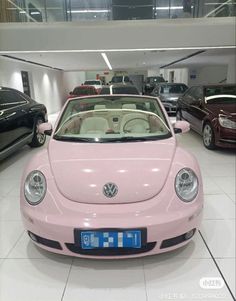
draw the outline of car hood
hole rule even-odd
[[[164,101],[166,100],[169,101],[177,102],[178,98],[183,95],[179,93],[178,94],[172,93],[168,94],[161,94],[161,100]]]
[[[219,114],[227,115],[233,117],[233,119],[236,119],[235,104],[206,104],[206,108],[214,115],[215,115],[217,118]]]
[[[144,201],[150,199],[160,192],[165,184],[172,162],[175,152],[176,146],[176,142],[174,137],[168,139],[156,141],[123,143],[83,143],[65,142],[57,141],[52,139],[49,144],[49,158],[52,170],[57,187],[61,194],[71,201],[86,203],[106,204],[113,203],[130,203]],[[104,195],[103,188],[106,183],[112,183],[116,184],[118,191],[114,197],[109,198]]]

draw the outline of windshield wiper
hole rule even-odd
[[[90,138],[80,138],[74,137],[62,136],[54,135],[53,139],[54,138],[56,140],[61,141],[76,142],[93,142],[94,140]]]

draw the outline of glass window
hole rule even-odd
[[[6,108],[13,107],[19,105],[24,104],[27,102],[25,98],[18,93],[14,91],[8,90],[0,90],[0,106],[4,108]]]
[[[127,86],[129,87],[123,86],[125,87],[121,86],[123,87],[116,87],[112,88],[113,92],[113,94],[134,94],[139,95],[139,93],[137,89],[135,88],[137,87]]]
[[[222,85],[223,86],[214,86],[206,87],[204,90],[204,94],[206,97],[215,95],[220,94],[227,94],[236,95],[236,84],[235,86],[233,85],[226,86]]]
[[[101,83],[98,79],[97,81],[95,80],[87,80],[83,83],[86,85],[101,85]]]
[[[95,88],[91,87],[85,87],[81,86],[83,87],[77,87],[73,90],[72,94],[75,95],[79,95],[77,96],[84,95],[92,95],[97,94]]]
[[[194,91],[194,95],[195,99],[202,99],[203,97],[203,91],[202,87],[196,87]]]
[[[107,20],[111,19],[111,0],[79,0],[81,1],[75,0],[67,0],[67,2],[69,17],[72,21],[101,20]]]
[[[111,81],[113,83],[122,83],[123,81],[123,76],[114,76]]]
[[[170,85],[166,84],[168,85],[162,85],[160,88],[160,93],[163,94],[182,94],[187,90],[187,86],[185,85],[176,84],[176,85],[174,84]]]

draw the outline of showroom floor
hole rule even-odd
[[[233,151],[208,151],[202,145],[201,138],[196,134],[191,132],[178,137],[180,144],[193,152],[198,159],[201,167],[204,181],[205,202],[204,219],[200,231],[188,246],[170,253],[137,259],[109,261],[99,260],[88,260],[56,255],[39,249],[30,241],[22,225],[19,209],[19,188],[21,175],[27,161],[39,150],[26,147],[0,164],[0,301],[16,300],[23,301],[60,301],[91,301],[95,300],[110,301],[129,301],[188,300],[219,300],[226,301],[233,300],[235,295],[235,157]],[[225,278],[225,284],[222,288],[212,289],[201,288],[199,283],[201,279],[207,277],[221,277]]]

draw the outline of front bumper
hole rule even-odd
[[[219,124],[218,126],[215,134],[216,138],[216,142],[215,142],[217,146],[224,148],[229,148],[236,149],[236,130],[234,129],[230,129],[222,127]]]
[[[27,204],[21,207],[22,216],[25,227],[33,241],[39,246],[49,251],[63,254],[73,256],[96,258],[114,258],[137,257],[147,255],[151,255],[172,250],[182,246],[188,243],[192,237],[185,239],[185,235],[193,229],[194,233],[199,226],[202,218],[202,194],[199,194],[196,200],[189,204],[182,204],[186,207],[170,212],[168,210],[162,211],[161,207],[157,205],[158,201],[153,199],[148,201],[138,203],[114,205],[97,205],[81,204],[61,199],[59,203],[58,210],[51,208],[47,212],[38,209],[46,200],[34,207]],[[109,248],[101,250],[83,250],[75,242],[75,229],[93,230],[103,228],[112,229],[116,228],[125,229],[145,228],[147,232],[147,243],[140,249],[120,249],[118,248],[109,250]],[[70,205],[66,208],[59,205],[66,202]],[[48,201],[55,204],[54,200],[50,200],[47,195]]]
[[[172,114],[176,114],[176,103],[165,102],[163,101],[162,103],[165,108],[165,110],[168,112],[166,113]]]

